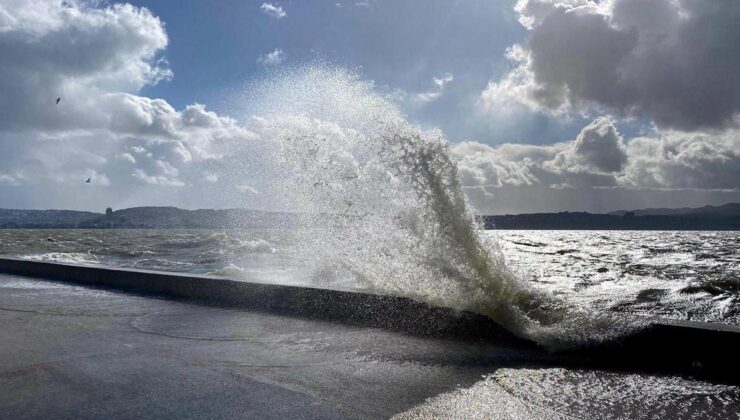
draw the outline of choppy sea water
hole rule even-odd
[[[597,308],[601,311],[615,311],[655,317],[740,324],[740,232],[694,231],[490,231],[502,244],[505,257],[510,265],[520,268],[523,276],[536,286],[584,307]]]
[[[718,322],[740,325],[740,232],[576,231],[520,231],[494,230],[484,232],[498,242],[508,265],[532,287],[593,311],[607,313],[626,313],[651,317]],[[363,289],[364,285],[357,282],[355,273],[338,266],[318,268],[308,251],[295,232],[275,229],[226,231],[200,230],[0,230],[0,254],[36,260],[218,275],[253,281],[319,286],[343,289]]]
[[[518,369],[500,368],[468,388],[459,388],[451,392],[430,398],[424,403],[393,418],[401,420],[440,418],[473,419],[585,419],[738,419],[739,388],[690,380],[684,378],[556,368],[538,369]]]

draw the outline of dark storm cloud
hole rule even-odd
[[[516,57],[520,67],[515,75],[489,86],[489,96],[499,93],[504,82],[515,80],[521,99],[551,110],[600,108],[620,116],[633,116],[650,119],[661,127],[688,130],[724,128],[737,125],[740,111],[740,33],[740,2],[732,0],[618,0],[595,2],[588,1],[520,0],[517,5],[521,22],[531,29],[531,35]]]

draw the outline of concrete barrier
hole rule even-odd
[[[256,283],[214,276],[168,273],[153,271],[41,262],[12,258],[0,258],[0,273],[63,281],[87,286],[113,288],[127,292],[171,298],[202,304],[230,307],[388,329],[421,336],[433,336],[469,340],[493,340],[502,346],[548,354],[544,357],[537,357],[538,363],[554,365],[690,375],[726,383],[740,384],[740,327],[699,322],[656,320],[652,325],[637,333],[614,341],[579,349],[551,353],[513,335],[485,316],[463,311],[437,307],[402,297],[304,287]]]
[[[238,308],[360,325],[397,330],[418,335],[446,336],[462,338],[494,338],[525,346],[530,344],[517,338],[487,317],[467,312],[431,306],[408,298],[374,294],[305,287],[248,282],[218,276],[172,273],[144,270],[43,262],[12,258],[0,258],[0,273],[21,275],[30,277],[62,281],[89,286],[112,288],[128,292],[166,297],[203,304]]]

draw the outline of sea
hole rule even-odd
[[[480,233],[496,242],[508,266],[530,287],[577,306],[601,313],[628,314],[647,317],[714,322],[740,325],[740,232],[688,231],[617,231],[487,230]],[[348,290],[361,290],[369,288],[347,270],[342,271],[339,266],[318,268],[311,260],[315,255],[297,242],[299,235],[290,230],[271,229],[261,230],[0,230],[0,254],[32,260],[223,276],[246,281],[325,287]]]

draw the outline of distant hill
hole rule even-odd
[[[624,210],[603,214],[595,214],[583,212],[570,212],[488,216],[480,216],[486,229],[507,229],[600,230],[740,230],[740,203],[731,203],[720,206],[707,206],[699,208]]]
[[[634,210],[621,210],[607,213],[611,215],[623,216],[628,213],[632,213],[637,216],[675,216],[679,215],[684,216],[740,216],[740,203],[728,203],[728,204],[717,206],[712,206],[708,205],[703,207],[695,208],[679,208],[675,209],[665,208],[653,208]]]
[[[288,213],[271,212],[243,209],[234,209],[216,210],[210,209],[186,210],[174,207],[136,207],[117,211],[83,223],[80,227],[100,228],[253,228],[287,227],[295,223],[295,216]]]
[[[70,228],[115,229],[141,228],[146,229],[183,229],[276,228],[296,226],[299,222],[296,214],[243,209],[214,210],[210,209],[188,210],[172,207],[136,207],[115,211],[108,209],[105,214],[64,210],[20,210],[0,209],[0,228]],[[487,229],[556,229],[645,230],[740,230],[740,204],[733,203],[721,206],[707,206],[699,208],[675,209],[650,209],[614,212],[607,214],[595,214],[583,212],[571,212],[484,216],[477,216]],[[345,217],[325,215],[327,221],[337,217]]]
[[[214,210],[210,209],[194,210],[187,210],[174,207],[137,207],[115,211],[109,211],[105,214],[88,212],[49,210],[8,210],[0,209],[0,228],[150,228],[177,229],[175,228],[265,228],[289,226],[294,223],[296,216],[286,213],[241,209]]]
[[[0,228],[52,228],[61,226],[68,227],[77,227],[102,216],[104,214],[91,212],[64,210],[26,210],[0,209]]]

